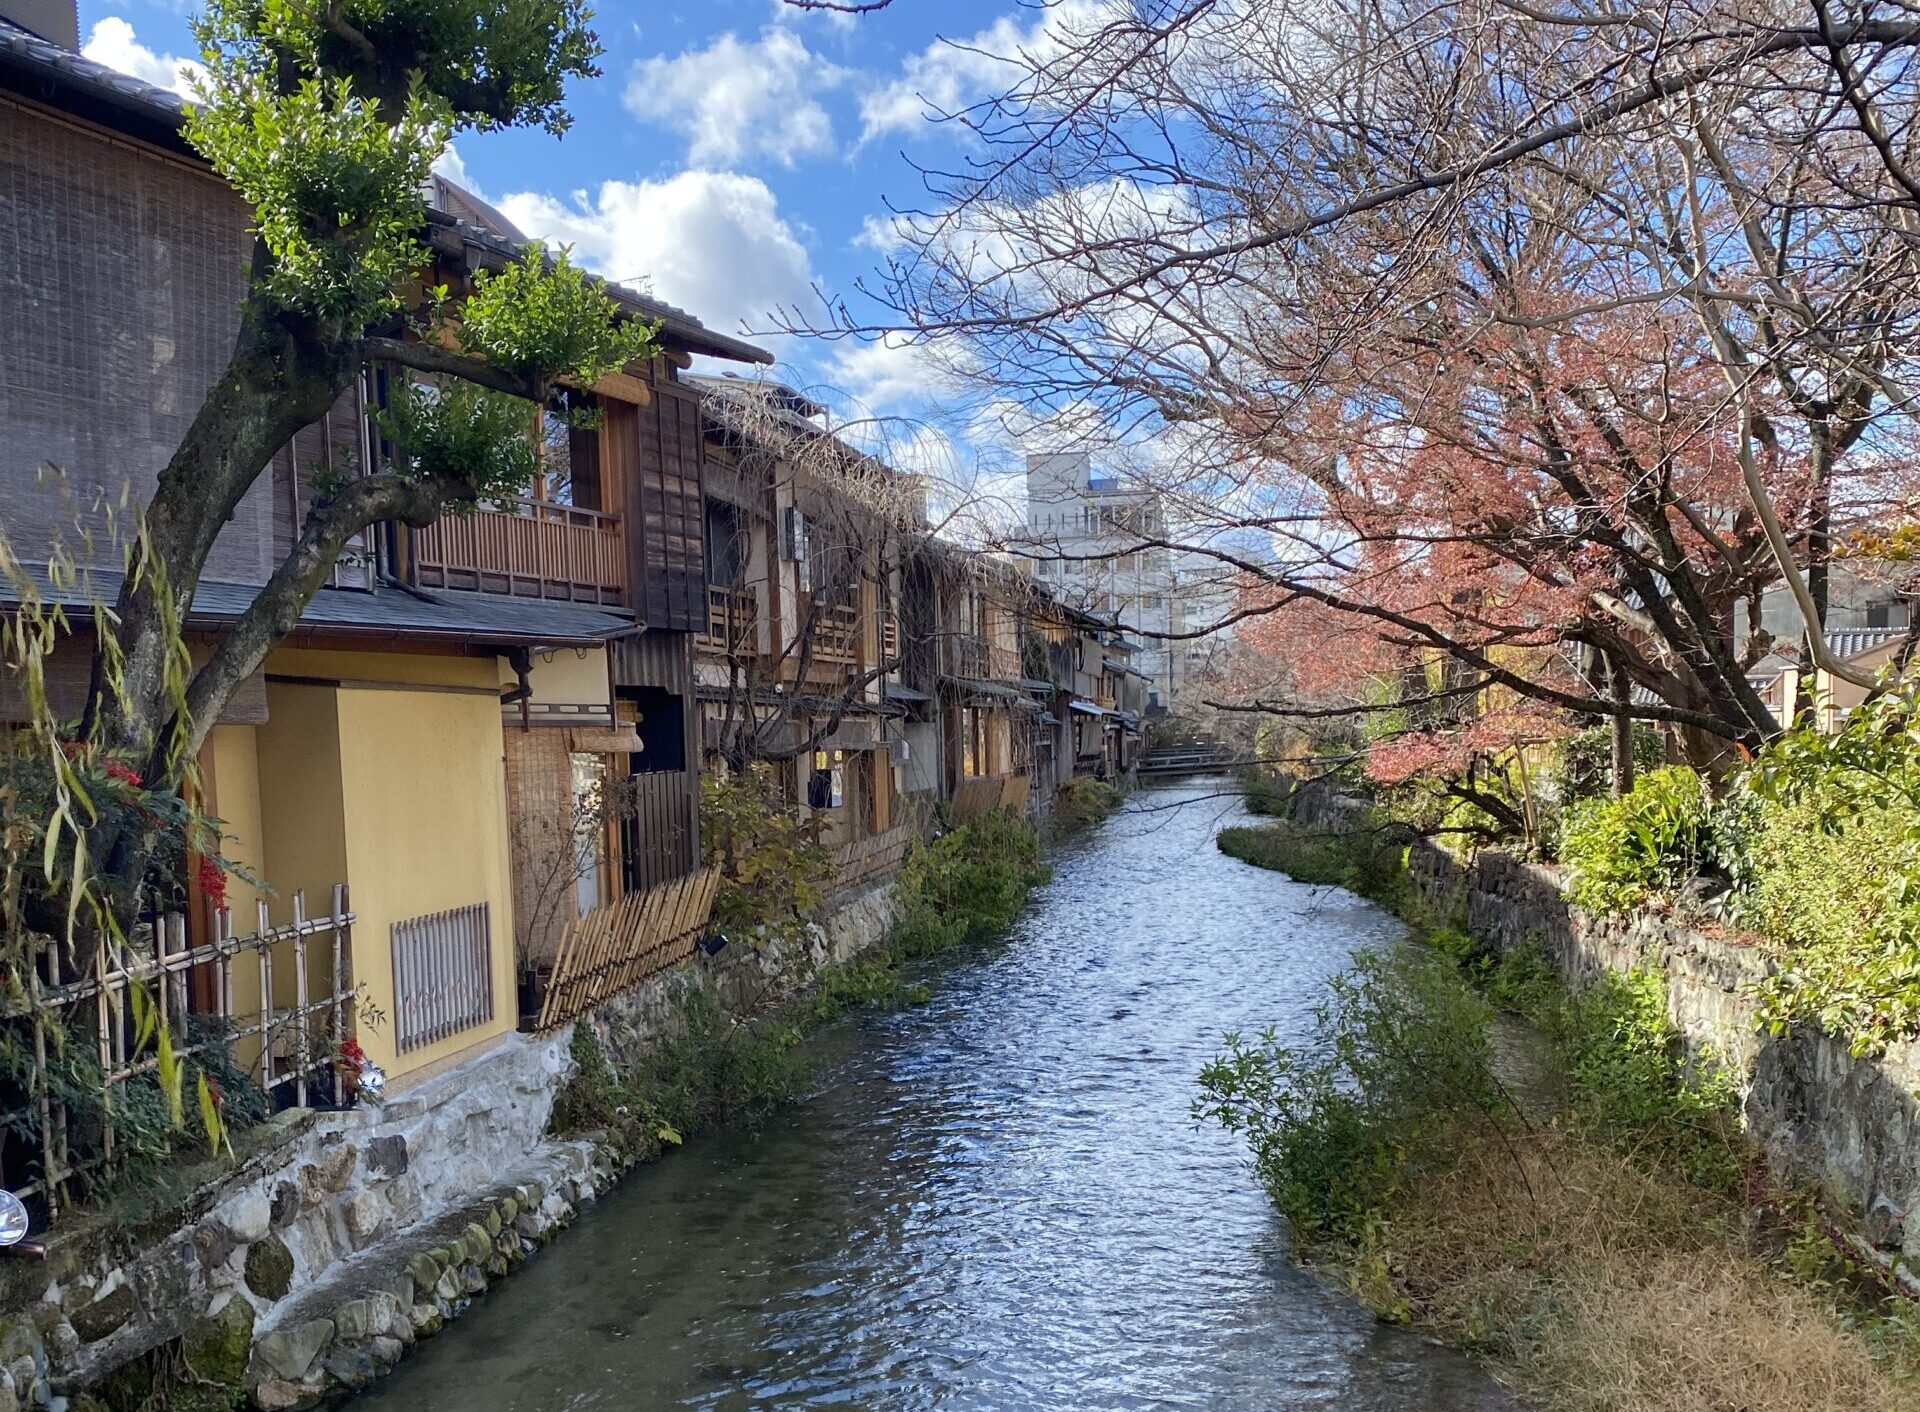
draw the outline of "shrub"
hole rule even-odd
[[[1038,839],[1032,828],[1009,811],[997,811],[974,819],[910,853],[897,880],[898,910],[894,940],[896,952],[909,957],[930,955],[966,941],[985,940],[1002,934],[1014,924],[1032,888],[1047,879],[1048,871],[1039,861]]]
[[[1611,792],[1612,726],[1604,724],[1574,733],[1556,743],[1554,763],[1547,778],[1552,793],[1564,806]],[[1636,779],[1666,765],[1666,747],[1659,734],[1646,724],[1635,722],[1630,735]]]
[[[1657,892],[1668,891],[1695,875],[1713,852],[1715,812],[1702,778],[1690,768],[1669,765],[1637,779],[1634,789],[1620,798],[1591,798],[1566,811],[1558,854],[1570,869],[1567,896],[1576,904],[1604,914],[1623,911],[1638,905]]]
[[[729,1122],[756,1125],[804,1092],[808,1076],[806,1060],[797,1048],[804,1034],[798,1025],[778,1017],[755,1025],[738,1022],[723,1013],[707,991],[690,990],[679,1003],[679,1021],[630,1076],[618,1076],[607,1060],[592,1025],[582,1022],[575,1027],[570,1050],[576,1067],[556,1098],[549,1128],[559,1135],[604,1130],[640,1161],[658,1154],[663,1145],[678,1145],[685,1136]]]
[[[1056,793],[1053,814],[1054,827],[1065,833],[1077,832],[1102,822],[1118,808],[1122,797],[1120,791],[1111,783],[1086,776],[1077,776],[1062,783]]]
[[[1255,767],[1246,774],[1244,785],[1244,800],[1248,812],[1256,815],[1284,819],[1292,818],[1295,805],[1295,783],[1292,777],[1267,769]]]
[[[1491,1008],[1470,990],[1447,959],[1424,951],[1401,950],[1357,953],[1352,970],[1334,980],[1313,1013],[1313,1048],[1283,1046],[1270,1030],[1252,1042],[1229,1033],[1225,1052],[1203,1068],[1194,1116],[1247,1136],[1257,1176],[1302,1239],[1357,1239],[1416,1172],[1443,1168],[1493,1122],[1505,1103],[1492,1071]]]
[[[1362,823],[1351,832],[1336,833],[1288,822],[1223,829],[1216,837],[1216,847],[1241,861],[1287,874],[1297,881],[1320,886],[1340,886],[1395,909],[1405,908],[1414,900],[1406,868],[1407,845],[1405,830]]]
[[[831,855],[814,837],[787,802],[770,766],[758,763],[745,772],[701,775],[701,830],[708,864],[721,870],[723,880],[713,904],[712,921],[718,929],[784,932],[799,928],[803,915],[821,902],[834,872]]]

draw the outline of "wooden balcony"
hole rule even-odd
[[[414,581],[421,587],[459,589],[607,605],[626,603],[627,557],[619,516],[545,501],[521,500],[504,502],[505,508],[449,515],[410,536]]]
[[[708,584],[706,626],[696,637],[695,646],[698,651],[744,659],[756,657],[759,653],[758,596],[753,588],[737,588]]]
[[[973,634],[956,634],[945,639],[944,670],[947,675],[970,680],[1009,682],[1018,681],[1021,677],[1019,653],[982,636]]]
[[[812,618],[813,643],[812,658],[818,664],[851,667],[858,666],[861,659],[860,625],[857,610],[851,606],[817,607]]]

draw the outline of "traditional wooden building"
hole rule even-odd
[[[897,859],[912,824],[912,810],[901,806],[911,752],[902,697],[899,605],[903,532],[920,518],[916,483],[830,434],[825,408],[783,384],[737,377],[693,378],[705,398],[705,523],[708,613],[694,656],[703,749],[716,769],[762,764],[776,769],[791,800],[841,858],[842,882],[857,882]]]
[[[204,805],[226,822],[226,853],[269,887],[192,901],[189,939],[334,918],[341,954],[274,940],[218,1003],[266,1013],[265,1070],[319,1072],[332,1042],[302,1018],[302,996],[353,994],[362,1044],[400,1086],[495,1042],[518,1022],[516,992],[569,919],[620,894],[687,873],[699,857],[690,643],[706,619],[698,396],[680,377],[694,355],[763,363],[768,355],[659,302],[618,290],[628,315],[660,323],[664,356],[575,394],[603,413],[595,430],[545,436],[547,473],[528,495],[415,531],[388,525],[366,534],[213,732],[200,762]],[[179,100],[0,18],[0,385],[0,520],[19,558],[33,560],[58,541],[91,567],[86,581],[57,589],[78,618],[117,592],[119,553],[108,531],[107,508],[146,497],[230,352],[250,244],[248,208],[183,142]],[[380,466],[384,449],[369,417],[398,373],[371,366],[328,416],[281,449],[218,540],[186,624],[193,651],[206,652],[290,547],[318,478],[357,475]],[[435,278],[453,285],[516,256],[522,241],[479,201],[441,184],[428,215]],[[91,651],[83,630],[50,663],[59,709],[77,711]]]

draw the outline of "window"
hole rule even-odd
[[[604,874],[607,860],[606,833],[606,757],[596,753],[574,753],[569,755],[571,786],[571,815],[573,822],[574,893],[578,913],[583,916],[600,906],[606,895]]]
[[[739,587],[744,581],[748,552],[749,536],[738,509],[731,504],[709,497],[704,502],[704,533],[708,583],[724,587]]]
[[[620,687],[617,715],[622,722],[634,726],[643,746],[641,752],[628,757],[630,775],[655,774],[686,770],[684,699],[676,694],[654,687]]]
[[[598,404],[591,394],[567,390],[568,412],[545,411],[542,415],[540,446],[542,497],[551,503],[592,510],[606,510],[601,483],[598,432],[593,426],[576,426],[568,413],[592,411]]]
[[[1883,629],[1891,626],[1892,604],[1885,602],[1871,604],[1866,610],[1866,626],[1870,629]]]

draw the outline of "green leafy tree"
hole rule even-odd
[[[600,47],[580,0],[211,0],[196,24],[208,77],[186,120],[186,137],[253,207],[253,253],[232,354],[157,482],[113,612],[100,615],[94,684],[78,734],[100,757],[128,760],[150,787],[178,786],[221,708],[293,627],[350,540],[380,521],[425,526],[443,513],[523,489],[535,465],[527,440],[533,406],[551,402],[561,381],[588,383],[655,351],[654,329],[624,318],[608,293],[566,260],[530,250],[516,263],[452,291],[434,283],[421,189],[452,135],[532,125],[559,135],[568,127],[565,85],[596,74]],[[387,469],[324,487],[308,507],[292,548],[205,664],[191,668],[177,634],[216,538],[280,446],[322,417],[375,359],[413,370],[421,382],[395,399],[383,429],[398,448]],[[90,826],[86,850],[114,907],[124,914],[156,854],[153,834],[122,815]],[[50,893],[38,921],[45,925],[65,907]]]

